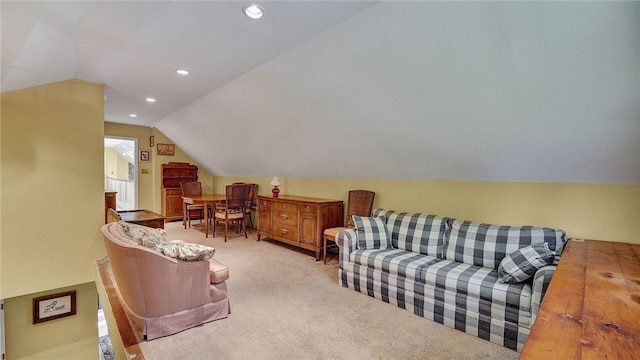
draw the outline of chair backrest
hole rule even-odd
[[[253,207],[255,199],[255,197],[257,189],[257,184],[253,183],[249,183],[249,191],[247,201],[247,206],[250,210]]]
[[[194,195],[202,195],[202,189],[201,182],[182,182],[181,185],[182,194],[183,196]]]
[[[354,227],[352,215],[365,216],[370,216],[375,196],[375,192],[370,191],[366,190],[350,190],[349,193],[346,216],[345,226],[350,227]]]
[[[226,186],[226,204],[227,208],[246,208],[250,189],[251,186],[248,184],[234,184]]]

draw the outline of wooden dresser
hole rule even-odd
[[[163,216],[165,216],[165,222],[183,219],[183,205],[182,194],[180,184],[183,182],[198,181],[198,167],[189,163],[177,162],[171,162],[161,165],[161,211]]]
[[[258,241],[262,237],[274,239],[291,245],[316,252],[316,260],[320,260],[320,252],[322,248],[322,234],[326,228],[342,226],[343,216],[343,202],[338,200],[332,200],[294,196],[281,196],[277,198],[269,196],[258,196],[258,212],[259,216]]]
[[[570,240],[564,252],[547,291],[537,317],[520,356],[519,360],[557,359],[640,359],[640,244],[634,244],[587,240],[583,241]]]

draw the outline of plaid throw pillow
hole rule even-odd
[[[364,217],[353,215],[353,221],[356,227],[358,249],[384,249],[388,248],[390,244],[386,228],[386,219],[383,217]]]
[[[498,269],[499,280],[503,283],[513,284],[525,281],[535,274],[538,269],[554,261],[556,253],[550,250],[547,243],[537,243],[535,244],[521,248],[505,257],[499,264]]]

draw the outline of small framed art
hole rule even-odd
[[[143,151],[140,151],[140,161],[149,161],[150,159],[150,152],[145,150],[141,150]]]
[[[39,297],[33,299],[33,323],[35,324],[74,315],[76,314],[76,291],[70,291],[66,292]]]
[[[175,145],[173,144],[164,144],[158,143],[156,147],[157,149],[157,155],[174,156],[175,154]]]

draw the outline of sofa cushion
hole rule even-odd
[[[357,241],[359,249],[385,249],[391,246],[388,238],[387,231],[385,223],[386,219],[382,217],[364,217],[353,215],[353,220],[356,227]]]
[[[441,260],[435,257],[420,254],[404,250],[396,249],[384,249],[364,250],[360,249],[355,251],[350,254],[350,262],[370,268],[375,269],[414,280],[419,279],[423,268]]]
[[[487,316],[497,320],[507,320],[514,323],[528,326],[530,321],[532,289],[528,282],[513,284],[505,284],[498,281],[498,271],[494,269],[446,260],[442,260],[424,268],[420,277],[421,281],[437,288],[433,294],[436,299],[445,303],[455,303],[457,307]]]
[[[374,215],[386,217],[387,221],[387,229],[391,239],[392,247],[422,254],[444,258],[443,249],[445,235],[447,227],[448,218],[441,217],[434,215],[415,213],[397,212],[389,210],[379,209],[374,209]]]
[[[504,283],[518,283],[526,280],[533,276],[538,269],[553,262],[556,255],[554,251],[549,250],[547,243],[537,243],[532,245],[519,249],[514,252],[509,254],[503,258],[498,267],[499,280]]]
[[[445,258],[453,261],[496,269],[503,258],[507,255],[519,249],[533,244],[547,242],[550,250],[560,254],[566,242],[566,235],[564,231],[541,227],[525,226],[502,226],[458,220],[452,220],[449,240],[445,252]]]

